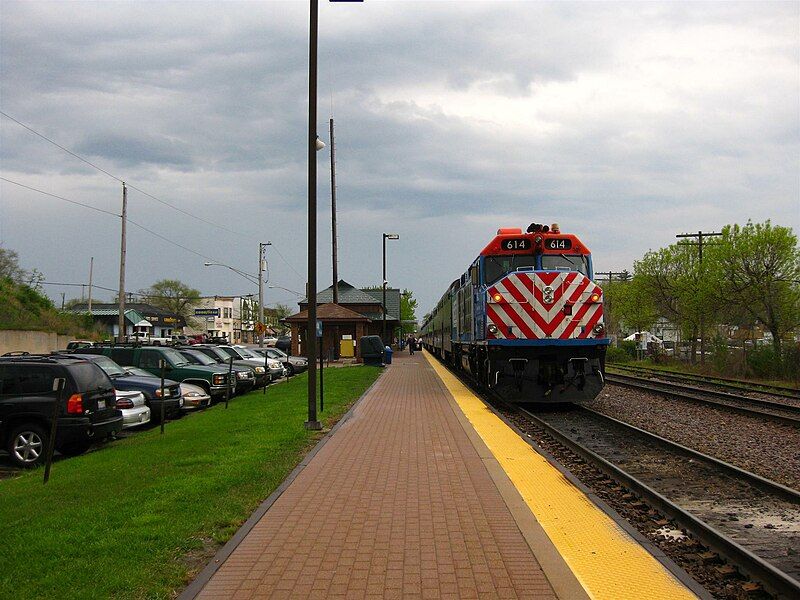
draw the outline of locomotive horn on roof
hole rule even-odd
[[[551,229],[546,225],[535,223],[531,223],[526,231],[528,233],[547,232]]]

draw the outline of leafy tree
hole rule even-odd
[[[295,313],[288,305],[279,303],[275,305],[274,310],[279,321]]]
[[[149,288],[139,292],[144,302],[182,316],[188,319],[193,316],[193,305],[197,304],[200,299],[200,292],[177,280],[169,279],[163,279],[155,283]]]
[[[610,281],[603,284],[604,308],[604,316],[606,327],[609,332],[619,334],[627,330],[641,331],[649,329],[657,320],[659,315],[652,297],[640,278],[634,278],[629,281]]]
[[[748,318],[766,327],[772,333],[774,349],[777,357],[781,357],[781,337],[800,325],[800,252],[797,237],[789,227],[773,226],[769,220],[762,223],[748,222],[745,226],[729,225],[723,228],[721,242],[710,248],[709,257],[716,271],[715,278],[719,283],[717,294],[719,302],[729,306],[732,313],[742,319]]]
[[[695,359],[696,341],[703,324],[708,327],[715,323],[719,309],[718,284],[715,280],[715,270],[708,267],[708,259],[701,265],[696,247],[688,244],[678,243],[658,250],[647,252],[643,258],[634,265],[634,280],[644,293],[650,297],[657,313],[679,326],[686,335],[690,336],[692,341],[691,361]]]
[[[0,278],[8,278],[17,283],[21,282],[25,275],[25,271],[19,266],[18,253],[12,250],[0,247]]]
[[[401,321],[416,321],[417,300],[413,298],[413,291],[405,289],[401,292],[400,303],[400,317]],[[403,333],[410,333],[416,330],[414,323],[408,322],[410,323],[402,323],[402,329]]]

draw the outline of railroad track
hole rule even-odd
[[[625,486],[703,543],[778,597],[800,598],[800,492],[586,408],[578,407],[568,411],[533,413],[520,407],[515,407],[528,419],[583,459]]]
[[[605,382],[655,393],[679,398],[693,402],[717,407],[752,416],[766,417],[774,420],[793,425],[800,426],[800,404],[792,404],[750,397],[717,390],[675,383],[660,381],[656,381],[631,375],[607,374]]]
[[[781,386],[731,378],[715,376],[707,376],[664,369],[653,369],[641,366],[620,364],[610,364],[606,367],[614,370],[631,372],[650,377],[656,377],[670,381],[705,384],[737,392],[750,392],[767,394],[779,397],[800,400],[800,389],[789,386]]]

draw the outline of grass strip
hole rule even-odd
[[[0,483],[0,598],[167,598],[183,588],[222,544],[229,539],[254,510],[283,480],[321,436],[305,430],[307,377],[302,374],[285,383],[233,399],[227,411],[223,404],[168,424],[164,437],[155,428],[113,443],[101,450],[55,464],[49,485],[42,486],[41,469]],[[360,366],[325,370],[325,420],[330,427],[379,376],[379,368]]]

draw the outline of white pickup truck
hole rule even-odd
[[[128,342],[141,342],[139,343],[159,346],[168,346],[173,344],[172,338],[166,337],[156,337],[142,332],[129,335],[126,338]]]

